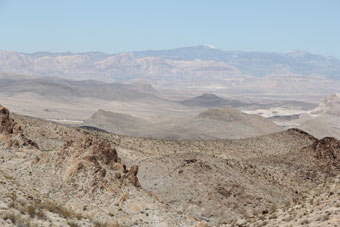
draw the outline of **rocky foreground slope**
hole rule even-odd
[[[69,128],[32,119],[26,123],[24,119],[20,122],[25,124],[22,131],[20,124],[13,120],[8,114],[8,110],[1,106],[1,138],[0,157],[1,161],[0,174],[1,181],[0,194],[0,226],[7,226],[126,226],[136,225],[141,226],[163,226],[184,225],[176,221],[183,220],[186,225],[185,218],[171,217],[180,215],[170,211],[162,204],[158,200],[156,196],[141,189],[137,176],[138,166],[132,165],[129,169],[123,164],[117,154],[115,146],[116,138],[110,136],[104,137],[84,130]],[[35,146],[21,141],[30,141],[30,138],[36,138]]]
[[[340,207],[337,203],[339,175],[340,142],[332,137],[319,140],[301,130],[293,129],[264,136],[234,140],[161,140],[122,136],[91,130],[69,127],[9,113],[6,108],[1,107],[0,116],[1,123],[0,142],[0,226],[244,226],[298,226],[307,224],[317,226],[332,226],[339,221]]]

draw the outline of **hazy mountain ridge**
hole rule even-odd
[[[136,58],[132,53],[126,53],[111,55],[92,53],[73,54],[67,53],[56,53],[58,54],[40,52],[35,54],[27,54],[11,51],[0,51],[0,72],[24,74],[28,75],[32,74],[44,76],[58,76],[66,78],[81,79],[94,79],[106,81],[124,81],[136,78],[147,78],[154,79],[154,77],[164,80],[183,79],[184,74],[187,78],[196,77],[203,77],[212,76],[218,78],[228,75],[240,74],[237,69],[222,62],[197,60],[191,61],[166,59],[155,57]]]
[[[230,51],[225,51],[205,46],[196,46],[166,50],[157,50],[141,51],[113,54],[108,54],[100,52],[73,53],[67,52],[59,53],[41,52],[26,54],[13,51],[0,51],[0,71],[24,74],[30,74],[60,76],[72,78],[76,77],[86,79],[97,77],[99,79],[108,81],[117,80],[126,80],[137,77],[163,76],[163,79],[170,80],[170,77],[179,77],[193,75],[206,78],[207,75],[214,76],[219,73],[219,77],[227,77],[231,75],[240,74],[250,76],[261,76],[285,69],[293,73],[304,75],[321,75],[335,78],[339,78],[340,74],[340,60],[333,57],[325,57],[300,51],[288,53],[254,52]]]
[[[0,88],[2,93],[15,94],[26,93],[28,92],[51,98],[60,97],[68,98],[71,97],[83,97],[81,98],[89,97],[107,100],[117,100],[126,101],[146,99],[151,100],[164,100],[155,95],[156,92],[151,85],[137,84],[107,83],[93,80],[77,81],[64,79],[56,77],[29,79],[24,78],[20,79],[12,78],[11,75],[0,77]]]
[[[198,59],[207,60],[222,61],[235,67],[245,74],[261,76],[282,68],[288,69],[294,73],[305,74],[316,74],[325,75],[333,77],[340,77],[340,60],[333,57],[324,57],[320,55],[312,54],[302,51],[296,51],[288,53],[262,52],[225,51],[201,45],[202,46],[197,46],[165,50],[151,50],[147,51],[133,52],[137,57],[154,56],[172,59],[191,60]]]

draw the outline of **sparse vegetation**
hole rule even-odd
[[[71,227],[80,227],[80,225],[74,222],[70,221],[66,223]]]
[[[307,219],[304,220],[299,224],[304,225],[309,224],[311,222]]]
[[[259,225],[258,223],[258,227],[263,227],[268,225],[268,222],[266,221],[261,222]]]
[[[5,203],[0,203],[6,210],[6,215],[0,211],[0,220],[5,219],[22,226],[33,226],[39,223],[53,222],[55,218],[70,226],[82,226],[82,223],[92,223],[99,227],[114,226],[116,221],[127,226],[143,224],[151,226],[155,224],[155,216],[160,216],[160,220],[166,220],[174,226],[180,221],[190,226],[200,221],[205,222],[205,217],[195,215],[207,207],[211,208],[219,203],[219,209],[211,209],[211,217],[206,217],[212,225],[219,223],[238,224],[243,223],[247,226],[276,226],[278,222],[290,225],[308,225],[316,221],[315,212],[323,212],[340,207],[339,202],[334,200],[338,192],[335,185],[324,186],[339,181],[325,181],[337,175],[336,169],[322,169],[309,179],[311,168],[325,168],[320,160],[314,165],[314,138],[295,130],[291,130],[266,136],[239,140],[212,140],[206,141],[192,140],[188,141],[162,140],[128,137],[121,137],[119,148],[113,147],[113,141],[118,141],[117,137],[103,132],[69,128],[61,125],[49,124],[34,120],[40,124],[36,129],[33,124],[26,129],[25,134],[38,138],[45,147],[43,151],[30,150],[26,147],[21,153],[3,152],[5,162],[0,168],[1,193],[0,197]],[[141,161],[144,169],[137,177],[138,166],[127,168],[121,161],[119,157],[120,152],[126,152],[124,158]],[[333,220],[332,211],[320,216],[319,223]],[[143,188],[136,188],[131,184],[133,176],[135,180],[142,179],[144,184]],[[6,168],[14,163],[19,167],[11,168],[10,177],[6,177]],[[185,220],[179,219],[184,216],[192,216]],[[32,122],[24,117],[22,121]],[[127,146],[132,150],[126,151]],[[290,203],[295,200],[298,204]]]
[[[287,217],[282,219],[282,221],[287,222],[289,222],[293,220],[294,218],[294,216],[291,216],[291,215]]]
[[[330,213],[326,213],[326,214],[322,216],[322,220],[325,221],[329,220],[331,214]]]
[[[17,223],[18,218],[19,220],[19,215],[16,214],[11,212],[12,213],[8,212],[4,215],[3,219],[6,220],[8,219],[11,220],[12,223]]]
[[[27,209],[27,213],[31,216],[29,217],[34,218],[36,214],[35,212],[36,212],[34,207],[32,206],[28,206]]]

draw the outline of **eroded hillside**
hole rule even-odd
[[[11,122],[11,124],[2,124],[1,137],[1,192],[1,203],[0,216],[4,225],[32,226],[41,225],[47,226],[51,224],[58,226],[76,225],[81,226],[129,226],[134,224],[142,226],[161,226],[182,225],[176,222],[184,218],[171,218],[179,215],[167,210],[165,206],[159,202],[155,196],[141,189],[137,176],[138,166],[134,165],[127,168],[118,156],[115,143],[117,138],[109,135],[105,137],[98,134],[79,129],[71,128],[27,118],[17,116],[18,120],[14,121],[8,114],[8,110],[2,107],[2,122]],[[8,141],[14,141],[19,135],[25,142],[35,138],[36,146],[20,143],[16,146],[7,146]],[[18,128],[23,127],[22,131],[10,130],[13,124]]]
[[[323,226],[333,226],[340,211],[340,207],[334,204],[339,173],[339,141],[333,138],[327,138],[319,140],[299,129],[294,129],[263,136],[233,140],[171,140],[149,139],[127,136],[121,136],[89,129],[67,127],[62,125],[9,113],[6,108],[1,107],[0,184],[0,224],[4,226],[48,226],[52,224],[58,226],[217,226],[284,226],[288,224],[296,226],[306,223],[319,223]],[[328,218],[320,219],[316,218],[319,213],[327,212]],[[317,204],[309,202],[313,195],[321,202]],[[306,222],[302,216],[307,212],[309,216]],[[314,194],[321,188],[320,194]]]

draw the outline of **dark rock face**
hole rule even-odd
[[[91,139],[87,138],[84,144],[89,143],[91,147],[92,146],[93,155],[94,155],[98,158],[96,159],[107,165],[112,165],[117,162],[121,160],[118,159],[118,156],[115,148],[112,148],[108,141],[92,141]],[[90,142],[88,141],[89,139],[90,141]]]
[[[0,142],[4,144],[6,148],[17,148],[25,146],[28,146],[37,148],[37,144],[32,141],[26,138],[22,131],[21,126],[10,117],[10,113],[8,109],[0,105]]]
[[[340,161],[340,141],[332,137],[326,137],[322,139],[317,141],[311,145],[311,147],[315,153],[315,158],[320,159],[322,159],[332,161]]]
[[[327,176],[331,176],[339,174],[340,170],[340,141],[332,137],[326,137],[320,140],[316,140],[313,144],[302,149],[302,151],[306,153],[306,159],[311,159],[315,166],[315,170],[320,172],[324,172]]]
[[[127,174],[129,180],[133,185],[137,187],[141,187],[141,186],[137,177],[138,170],[138,166],[137,165],[133,165],[129,170]]]
[[[14,120],[10,118],[8,109],[0,105],[0,127],[1,133],[10,134],[21,132],[21,128],[19,124],[17,124]]]
[[[294,134],[295,133],[302,134],[307,136],[312,140],[316,141],[317,139],[308,133],[300,129],[296,128],[292,128],[287,130],[288,132],[288,133]]]

